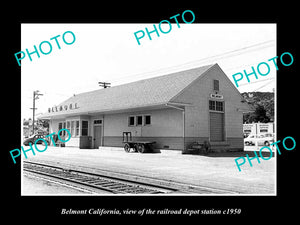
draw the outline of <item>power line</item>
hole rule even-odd
[[[200,61],[208,61],[212,59],[216,60],[216,59],[222,59],[226,57],[231,57],[243,54],[245,53],[240,53],[238,52],[245,51],[255,51],[260,50],[266,48],[272,47],[273,45],[267,43],[275,42],[273,41],[275,40],[270,40],[268,41],[267,41],[259,43],[252,45],[237,49],[223,53],[216,55],[204,58],[201,59],[188,62],[189,63],[181,64],[184,65],[193,63],[197,63]],[[261,47],[254,49],[258,46],[261,46]],[[230,55],[231,56],[224,56],[226,55]],[[260,45],[265,45],[267,46],[262,46]],[[234,55],[231,55],[232,53]],[[239,54],[234,54],[237,53]],[[217,58],[215,59],[213,58]]]
[[[267,83],[258,88],[253,91],[254,92],[266,86],[272,82],[274,81],[272,80]]]
[[[251,84],[262,82],[269,80],[271,80],[276,79],[274,77],[270,77],[270,78],[265,79],[251,82]],[[250,84],[248,83],[242,83],[244,84],[239,84],[239,86],[242,86]]]
[[[240,55],[246,53],[244,52],[257,51],[263,49],[268,48],[273,46],[272,42],[274,42],[274,40],[269,40],[264,42],[263,42],[244,47],[226,52],[216,55],[195,60],[182,64],[175,66],[163,68],[160,69],[147,72],[124,76],[121,79],[119,78],[112,80],[112,81],[116,82],[122,80],[126,80],[129,78],[138,77],[142,76],[146,74],[158,73],[163,71],[170,70],[170,69],[175,70],[185,66],[190,65],[197,63],[198,65],[201,61],[203,63],[207,61],[213,61],[220,60],[226,57],[227,58]]]

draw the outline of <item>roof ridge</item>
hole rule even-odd
[[[174,76],[174,75],[179,73],[193,71],[191,70],[196,70],[200,68],[207,67],[207,69],[208,69],[216,64],[215,62],[215,64],[211,64],[199,67],[192,68],[187,70],[185,70],[174,72],[167,74],[157,76],[134,81],[132,82],[121,84],[107,88],[97,89],[80,93],[79,94],[75,94],[75,96],[92,92],[95,92],[107,90],[114,88],[117,88],[121,86],[125,86],[131,84],[133,84],[144,81],[149,80],[161,78],[163,78],[167,76]],[[201,76],[202,74],[198,75]],[[72,98],[73,96],[69,97]],[[195,79],[197,79],[196,77]]]
[[[217,65],[219,64],[216,63],[212,64],[211,64],[206,67],[209,67],[198,76],[194,78],[191,82],[181,89],[179,92],[169,99],[169,103],[171,101],[180,95],[188,88],[197,80],[201,78],[199,77],[203,77],[203,75],[210,71],[212,67],[216,66]],[[201,68],[203,67],[198,67]]]

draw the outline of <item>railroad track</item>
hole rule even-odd
[[[78,185],[82,188],[86,188],[92,190],[98,190],[99,194],[103,192],[117,194],[237,194],[239,193],[228,190],[203,186],[198,186],[167,181],[157,180],[148,178],[138,179],[142,181],[137,181],[132,178],[127,177],[123,175],[123,176],[112,175],[112,173],[108,173],[105,171],[101,174],[97,172],[97,174],[93,173],[59,167],[35,162],[23,161],[23,170],[27,172],[40,175],[45,177],[54,179],[57,181],[65,183],[70,183]]]
[[[170,189],[153,185],[149,185],[138,182],[129,181],[124,179],[109,177],[101,175],[66,169],[59,167],[47,165],[44,164],[25,161],[23,161],[23,169],[24,171],[49,177],[53,178],[58,179],[64,182],[69,182],[78,184],[82,187],[83,186],[94,189],[104,190],[104,191],[116,194],[163,194],[170,193],[176,191],[176,190],[170,188]]]

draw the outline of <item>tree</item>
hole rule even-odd
[[[23,120],[23,124],[24,126],[28,126],[29,125],[29,121],[24,118]]]
[[[256,107],[255,113],[254,113],[256,117],[255,116],[256,122],[259,122],[266,123],[270,121],[269,117],[266,114],[266,109],[263,107],[265,106],[259,105]]]
[[[266,123],[270,121],[270,119],[267,115],[266,110],[263,105],[256,104],[255,107],[255,112],[253,113],[249,113],[244,115],[244,123],[255,123],[259,122]]]
[[[243,122],[245,123],[258,122],[269,122],[274,120],[274,93],[272,92],[246,92],[242,93],[242,95],[245,100],[252,105],[255,110],[255,112],[248,113],[243,115]]]
[[[41,128],[49,128],[49,120],[43,120],[39,119],[38,121],[37,119],[37,125]]]

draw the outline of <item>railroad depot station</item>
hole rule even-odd
[[[64,127],[70,131],[72,137],[65,145],[83,148],[98,148],[102,146],[117,147],[124,147],[122,132],[131,132],[133,140],[155,141],[154,149],[185,150],[191,143],[209,141],[212,150],[223,149],[233,151],[240,151],[244,149],[243,136],[243,113],[248,112],[252,109],[244,100],[235,86],[217,64],[213,64],[170,74],[103,89],[88,92],[75,95],[54,107],[49,108],[47,113],[40,115],[38,119],[49,119],[49,133],[57,132]],[[61,132],[60,136],[69,134]]]

